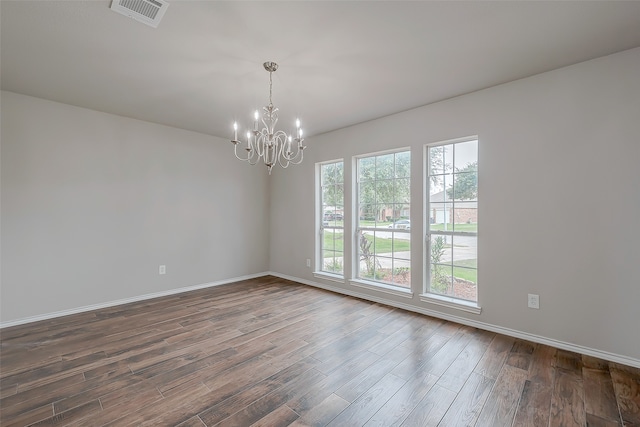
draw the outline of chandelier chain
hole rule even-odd
[[[272,100],[272,73],[270,70],[269,75],[269,89],[270,87],[269,94],[269,104],[270,106],[273,105]]]

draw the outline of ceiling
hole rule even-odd
[[[0,1],[1,89],[226,138],[231,137],[233,120],[249,125],[253,110],[268,104],[269,78],[261,63],[275,60],[281,67],[273,76],[273,102],[280,110],[280,125],[287,131],[300,116],[307,137],[601,56],[640,46],[640,1],[555,1],[460,2],[454,1],[288,1],[170,1],[170,6],[156,30],[111,11],[109,0],[79,1]]]

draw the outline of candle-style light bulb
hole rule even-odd
[[[259,118],[259,114],[258,110],[255,110],[254,115],[255,120],[257,121]]]
[[[234,141],[237,141],[237,122],[235,122],[233,123],[234,133]]]
[[[259,114],[258,110],[255,110],[254,115],[254,131],[258,132],[258,124]]]
[[[300,124],[301,124],[299,119],[296,119],[296,128],[300,128]]]

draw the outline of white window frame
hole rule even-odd
[[[394,149],[354,156],[353,161],[354,189],[352,188],[354,212],[355,212],[354,219],[352,247],[352,251],[353,278],[348,282],[352,285],[363,288],[382,292],[398,296],[409,298],[413,298],[413,293],[411,287],[407,288],[391,283],[360,277],[360,244],[359,239],[361,231],[375,231],[380,232],[381,228],[371,227],[360,227],[360,160],[380,156],[407,152],[411,158],[411,147],[404,147]],[[391,233],[406,233],[411,235],[411,230],[393,229]],[[411,176],[414,172],[411,168],[411,173],[407,178],[411,184]],[[407,261],[411,264],[411,258]],[[392,260],[396,258],[392,255]]]
[[[424,245],[424,274],[423,293],[419,295],[421,301],[445,307],[457,309],[475,314],[481,314],[479,281],[476,282],[476,301],[472,301],[433,292],[430,292],[431,268],[431,235],[460,236],[472,236],[478,238],[478,232],[458,231],[432,231],[430,225],[431,209],[430,200],[431,177],[429,152],[432,147],[444,146],[458,144],[471,141],[477,141],[479,150],[480,141],[478,136],[472,136],[426,144],[424,148],[423,170],[424,176],[424,190],[423,194],[424,204],[424,228],[425,232]],[[476,256],[478,255],[476,247]]]
[[[343,242],[343,258],[342,273],[338,273],[324,270],[324,250],[323,246],[324,240],[324,230],[328,228],[335,230],[342,230],[343,236],[343,240],[346,236],[345,233],[344,220],[345,194],[344,192],[345,178],[344,174],[345,170],[345,164],[344,159],[337,159],[316,163],[316,231],[316,243],[315,270],[313,273],[314,277],[337,282],[344,283],[345,279],[345,267],[348,257],[345,251],[345,247]],[[342,164],[343,174],[343,198],[342,202],[343,210],[343,227],[333,225],[325,224],[324,217],[325,213],[323,204],[322,167],[332,164]]]

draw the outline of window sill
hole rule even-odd
[[[481,307],[476,303],[445,296],[430,293],[420,294],[420,299],[421,301],[433,304],[456,309],[468,312],[475,314],[481,314]]]
[[[313,276],[317,278],[323,279],[339,283],[343,283],[344,285],[345,281],[344,276],[320,271],[316,272],[313,272]]]
[[[362,280],[349,280],[350,284],[356,286],[372,290],[379,291],[398,296],[408,298],[413,298],[413,292],[409,289],[405,289],[390,285],[375,282],[371,282]]]

